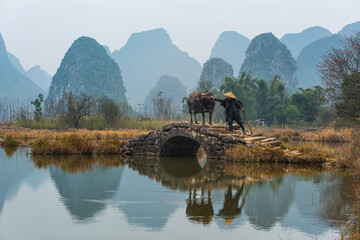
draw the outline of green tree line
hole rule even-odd
[[[244,105],[248,120],[254,120],[261,119],[269,125],[279,125],[292,123],[303,124],[307,124],[316,122],[321,123],[331,121],[333,116],[330,109],[326,105],[326,101],[324,89],[319,86],[305,89],[299,88],[298,91],[291,95],[288,95],[285,90],[285,84],[281,82],[280,76],[276,76],[268,82],[262,79],[253,78],[250,73],[242,72],[238,78],[227,77],[219,89],[213,89],[213,91],[218,98],[223,98],[222,94],[226,92],[233,92]],[[223,113],[223,109],[217,105],[214,115],[216,120],[220,120],[224,118]]]

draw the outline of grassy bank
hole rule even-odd
[[[97,130],[103,130],[108,128],[115,129],[134,129],[151,130],[155,130],[159,129],[165,125],[169,124],[174,121],[164,120],[154,120],[146,118],[142,118],[122,117],[110,124],[106,123],[105,118],[93,116],[95,117],[85,117],[80,120],[80,126],[82,129]],[[21,122],[21,121],[10,123],[11,126],[33,129],[66,130],[75,126],[71,124],[64,119],[58,118],[54,119],[42,119],[38,121],[32,120],[25,121]]]
[[[226,160],[233,162],[255,162],[278,163],[287,163],[306,164],[317,165],[325,163],[327,160],[325,156],[319,153],[300,151],[296,149],[289,149],[285,147],[281,148],[254,147],[249,148],[244,146],[237,146],[237,147],[226,150]]]
[[[150,132],[149,130],[133,129],[107,130],[81,130],[71,129],[66,131],[48,130],[38,130],[19,128],[2,128],[0,131],[0,137],[4,138],[4,140],[10,139],[15,140],[19,142],[24,145],[28,145],[37,140],[45,138],[49,140],[59,140],[71,135],[75,134],[81,138],[86,138],[91,140],[95,140],[99,141],[119,139],[124,140],[135,138],[143,134]]]
[[[89,136],[72,133],[74,134],[65,135],[59,139],[55,140],[51,140],[45,137],[37,140],[31,144],[32,152],[33,155],[78,155],[103,154],[121,154],[124,141],[117,139],[106,139],[102,141],[93,141]]]
[[[328,128],[324,129],[311,131],[305,130],[301,130],[285,128],[286,129],[273,128],[263,129],[262,131],[265,136],[270,137],[274,137],[281,140],[285,142],[290,140],[301,141],[309,141],[332,142],[348,142],[352,141],[352,136],[359,134],[359,130],[348,128],[344,128],[336,130],[332,128]]]

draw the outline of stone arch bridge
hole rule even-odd
[[[238,134],[229,134],[229,131],[222,125],[213,125],[209,126],[205,125],[196,125],[188,123],[174,123],[163,127],[163,128],[155,132],[151,132],[148,134],[142,135],[125,143],[123,150],[124,154],[129,155],[162,156],[193,156],[206,153],[208,158],[221,158],[225,153],[225,149],[241,145],[249,147],[256,145],[273,146],[280,144],[275,139],[262,137],[261,134],[256,134],[251,137],[245,138],[242,137]]]

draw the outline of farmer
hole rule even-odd
[[[246,133],[242,122],[240,117],[240,113],[239,110],[243,111],[244,113],[243,104],[240,100],[237,100],[235,95],[231,92],[227,92],[229,93],[222,94],[228,98],[222,99],[218,99],[213,96],[211,97],[220,103],[225,109],[226,121],[228,123],[230,130],[231,135],[233,132],[233,128],[232,124],[234,120],[235,120],[237,124],[239,124],[245,136],[247,134]]]

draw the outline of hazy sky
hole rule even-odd
[[[295,33],[312,26],[322,26],[335,33],[347,24],[360,21],[360,0],[130,0],[0,0],[0,31],[3,36],[8,51],[17,56],[26,70],[37,64],[47,71],[52,75],[56,72],[65,53],[75,39],[81,36],[89,36],[95,38],[100,44],[109,46],[112,51],[120,49],[126,42],[131,33],[143,31],[161,27],[167,30],[175,45],[203,64],[209,57],[213,46],[221,32],[231,30],[236,31],[251,39],[258,34],[266,32],[273,32],[279,39],[286,33]]]

